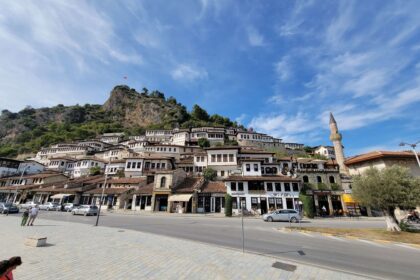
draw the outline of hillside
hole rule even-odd
[[[144,133],[145,129],[157,129],[161,128],[170,129],[176,127],[189,127],[207,125],[237,126],[237,124],[224,117],[217,115],[209,116],[205,110],[195,105],[190,113],[189,111],[173,97],[165,98],[164,94],[158,91],[149,92],[145,87],[141,93],[125,85],[119,85],[112,90],[108,99],[103,105],[94,105],[88,104],[84,105],[64,106],[60,104],[50,108],[43,108],[35,109],[29,106],[19,112],[14,113],[4,109],[0,114],[0,156],[11,157],[26,153],[35,153],[42,147],[61,142],[93,138],[103,133],[112,132],[125,132],[127,136]]]

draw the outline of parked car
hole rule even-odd
[[[23,209],[27,209],[31,207],[35,207],[37,204],[35,202],[31,201],[29,202],[27,202],[19,205],[19,208]]]
[[[16,205],[9,202],[4,202],[6,203],[0,203],[0,213],[4,213],[2,214],[9,213],[19,213],[19,209]]]
[[[39,208],[41,210],[45,210],[49,211],[54,210],[52,211],[57,211],[61,209],[61,205],[57,204],[59,203],[48,202],[47,203],[40,205]]]
[[[79,206],[78,204],[70,203],[65,203],[64,206],[64,211],[69,212],[70,212],[74,209]]]
[[[266,221],[270,222],[277,221],[289,221],[295,223],[301,220],[302,219],[298,211],[294,210],[277,210],[270,213],[266,214],[263,215],[263,220]]]
[[[71,212],[74,215],[85,215],[83,216],[94,215],[94,216],[98,215],[98,208],[97,206],[89,205],[82,205],[73,209]]]

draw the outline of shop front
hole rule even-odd
[[[193,194],[174,194],[169,197],[168,201],[171,207],[170,208],[172,213],[191,213],[192,205],[192,199]]]

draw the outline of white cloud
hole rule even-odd
[[[278,78],[282,81],[288,80],[291,76],[292,74],[290,58],[289,56],[283,56],[280,61],[278,61],[275,65],[275,71],[277,75]]]
[[[235,118],[235,121],[239,124],[243,124],[245,119],[247,118],[247,115],[245,114],[241,114],[239,117]]]
[[[264,46],[265,44],[264,36],[255,28],[253,27],[248,27],[247,32],[249,44],[252,46],[261,47],[259,46]]]
[[[174,80],[181,81],[185,81],[189,82],[199,80],[205,79],[209,76],[206,70],[202,68],[197,67],[187,64],[179,64],[172,70],[171,75]]]
[[[266,115],[261,115],[253,118],[250,122],[248,126],[253,128],[258,131],[261,131],[268,134],[285,139],[288,141],[302,141],[302,134],[311,132],[312,131],[319,126],[319,122],[311,119],[308,115],[302,113],[298,113],[295,115],[278,114]]]
[[[268,101],[269,103],[273,103],[277,105],[282,105],[286,103],[287,103],[287,102],[282,95],[278,94],[279,95],[274,95],[269,98]]]

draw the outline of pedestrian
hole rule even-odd
[[[21,257],[17,256],[15,257],[13,257],[8,260],[2,261],[0,263],[0,280],[13,280],[13,270],[17,268],[16,267],[21,265],[22,264]]]
[[[29,216],[29,209],[27,209],[23,212],[22,217],[21,226],[25,226]]]
[[[27,225],[29,226],[33,226],[33,223],[37,216],[39,211],[38,206],[39,205],[35,205],[35,207],[32,207],[29,213],[29,219]]]
[[[326,215],[327,210],[326,209],[325,205],[323,206],[322,207],[322,212],[324,218]]]

